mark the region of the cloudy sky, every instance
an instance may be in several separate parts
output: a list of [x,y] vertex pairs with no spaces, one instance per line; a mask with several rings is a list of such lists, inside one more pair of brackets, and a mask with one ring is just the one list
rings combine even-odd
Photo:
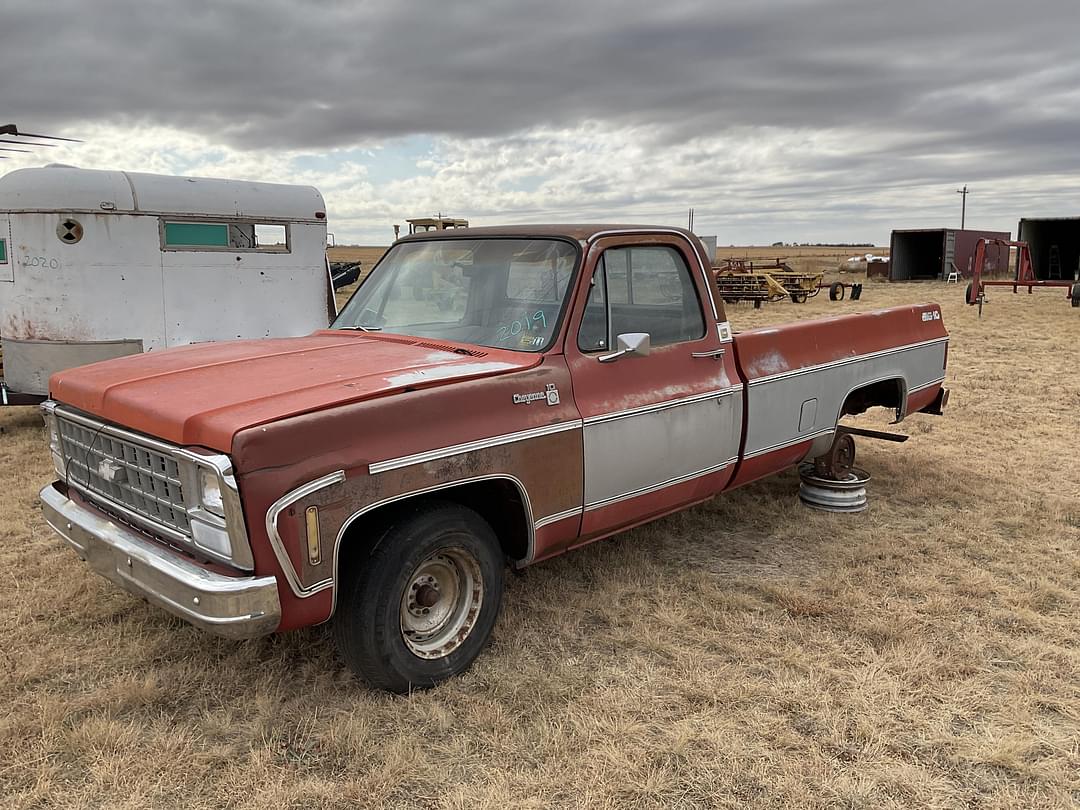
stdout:
[[1080,215],[1080,9],[1075,0],[1027,1],[736,0],[644,2],[422,2],[262,0],[258,2],[7,0],[0,14],[0,124],[84,139],[83,144],[2,155],[0,171],[53,161],[103,168],[313,184],[323,192],[338,243],[387,244],[395,222],[440,211],[481,224],[556,221],[619,221],[684,224],[688,207],[696,208],[696,230],[730,244],[836,240],[886,243],[892,227],[959,226],[960,186],[969,184],[968,226],[1013,231],[1020,216]]

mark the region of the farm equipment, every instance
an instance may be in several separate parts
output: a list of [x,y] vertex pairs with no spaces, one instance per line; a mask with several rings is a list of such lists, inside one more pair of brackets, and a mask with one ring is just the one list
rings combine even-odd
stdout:
[[335,291],[354,283],[359,279],[362,268],[360,262],[330,262],[332,284]]
[[[407,219],[409,235],[426,232],[469,228],[469,221],[461,218],[445,217],[440,212],[437,216],[431,217]],[[394,236],[395,242],[400,236],[400,226],[394,224]]]
[[[75,143],[82,143],[75,139],[56,136],[37,134],[20,131],[15,123],[0,125],[0,143],[29,147],[56,147],[54,143],[44,143],[40,141],[63,141]],[[29,152],[31,149],[17,148],[10,146],[0,147],[0,151],[7,152]],[[0,159],[11,159],[7,156],[0,155]]]
[[[779,301],[789,297],[794,303],[803,303],[809,298],[816,296],[821,289],[830,288],[830,301],[843,299],[843,285],[837,282],[831,285],[822,284],[824,272],[801,272],[795,270],[779,257],[768,264],[744,259],[726,259],[724,263],[713,269],[721,297],[727,302],[752,301],[757,309],[763,301]],[[855,284],[853,288],[853,299],[859,298],[854,290]]]
[[863,283],[852,283],[837,281],[830,283],[819,283],[818,289],[829,289],[829,299],[832,301],[839,301],[844,300],[846,294],[850,289],[850,300],[854,301],[860,299],[863,288]]
[[[980,318],[982,313],[982,307],[985,302],[985,288],[991,286],[1011,287],[1014,294],[1018,292],[1018,287],[1026,287],[1030,295],[1035,287],[1066,289],[1066,297],[1070,302],[1072,307],[1080,307],[1080,277],[1080,267],[1072,280],[1064,279],[1040,279],[1036,278],[1031,258],[1030,248],[1027,242],[983,238],[977,243],[973,262],[973,280],[966,286],[965,299],[969,305],[978,305]],[[1017,249],[1017,269],[1013,279],[986,280],[981,277],[985,270],[986,248],[989,243]]]

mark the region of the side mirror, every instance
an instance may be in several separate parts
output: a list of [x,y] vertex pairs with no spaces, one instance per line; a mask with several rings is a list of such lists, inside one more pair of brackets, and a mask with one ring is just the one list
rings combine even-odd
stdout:
[[612,362],[623,356],[648,356],[650,352],[650,335],[646,333],[625,333],[617,336],[618,351],[605,355],[600,355],[597,360],[603,363]]

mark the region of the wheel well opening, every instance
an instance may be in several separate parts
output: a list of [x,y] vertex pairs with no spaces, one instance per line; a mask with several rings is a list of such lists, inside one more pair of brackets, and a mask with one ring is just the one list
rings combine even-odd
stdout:
[[531,534],[530,515],[520,488],[510,479],[489,479],[456,485],[432,492],[410,496],[375,509],[360,516],[349,525],[343,538],[339,568],[361,549],[375,543],[396,518],[407,513],[419,504],[434,501],[457,503],[474,511],[489,523],[507,557],[514,561],[523,560],[529,555]]
[[904,382],[899,379],[890,379],[873,383],[855,390],[848,394],[841,409],[840,416],[861,414],[873,407],[883,407],[895,409],[897,421],[902,417],[904,402]]

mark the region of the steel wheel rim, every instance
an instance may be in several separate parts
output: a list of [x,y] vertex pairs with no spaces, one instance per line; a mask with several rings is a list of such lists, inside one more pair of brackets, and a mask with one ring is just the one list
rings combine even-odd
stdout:
[[448,656],[464,643],[475,626],[483,603],[483,578],[477,559],[462,547],[439,549],[419,563],[407,579],[400,603],[400,624],[403,641],[413,654],[426,659],[436,659]]

